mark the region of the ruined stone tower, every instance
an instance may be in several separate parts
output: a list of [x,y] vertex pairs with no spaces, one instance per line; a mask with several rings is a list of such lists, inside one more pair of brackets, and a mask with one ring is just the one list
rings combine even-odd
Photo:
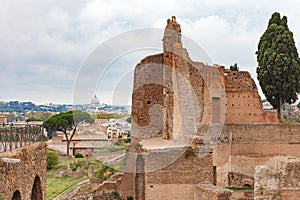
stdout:
[[[189,116],[198,122],[202,121],[204,90],[203,88],[204,82],[200,74],[194,66],[190,58],[186,49],[182,47],[181,36],[181,30],[180,26],[176,21],[176,19],[173,15],[172,20],[168,19],[163,38],[163,53],[146,57],[135,68],[134,91],[132,100],[133,104],[132,117],[137,127],[133,127],[133,133],[139,133],[138,137],[144,138],[162,135],[163,138],[170,139],[181,135],[190,127]],[[197,111],[197,117],[189,114],[194,111]],[[188,116],[184,121],[182,118],[183,116]],[[192,95],[193,101],[191,99]]]
[[181,27],[174,16],[167,20],[163,38],[163,53],[149,56],[145,58],[136,66],[134,76],[134,90],[132,98],[132,117],[133,121],[132,134],[138,138],[147,138],[161,136],[165,139],[176,139],[184,140],[192,135],[199,134],[199,127],[204,124],[245,123],[255,123],[276,122],[276,113],[262,110],[261,101],[256,85],[248,72],[244,71],[237,72],[228,70],[223,67],[218,65],[210,66],[200,62],[191,61],[187,50],[183,46],[181,38]]

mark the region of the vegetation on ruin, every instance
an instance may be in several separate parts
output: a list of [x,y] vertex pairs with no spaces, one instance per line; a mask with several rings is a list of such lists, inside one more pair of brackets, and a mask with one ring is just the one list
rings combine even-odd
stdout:
[[282,107],[284,102],[291,103],[297,101],[297,95],[300,91],[300,61],[293,37],[293,33],[289,30],[287,23],[287,17],[285,16],[281,17],[279,13],[275,12],[270,19],[268,25],[267,29],[261,37],[258,46],[257,56],[258,66],[256,70],[258,79],[261,87],[267,99],[273,107],[277,109],[278,117],[281,118]]
[[246,186],[242,187],[225,187],[228,189],[235,191],[251,190],[251,186]]
[[84,156],[80,153],[76,153],[75,156],[75,158],[84,158]]
[[236,62],[235,64],[231,65],[230,68],[231,71],[239,71],[239,68]]
[[196,156],[194,150],[192,146],[188,146],[186,149],[185,154],[184,155],[187,160],[188,158]]
[[[76,158],[60,157],[58,165],[47,171],[47,195],[46,200],[50,200],[67,191],[72,190],[79,184],[86,182],[89,178],[87,176],[87,171],[90,165],[94,165],[94,174],[93,178],[99,178],[103,181],[106,180],[113,174],[120,169],[119,164],[114,166],[110,167],[102,163],[98,160],[92,157],[86,158]],[[79,167],[84,168],[85,172],[84,176],[76,177],[78,176],[68,176],[67,172],[68,170],[68,165],[74,172]]]
[[105,181],[112,175],[117,171],[113,168],[108,167],[110,166],[104,165],[103,167],[95,172],[94,177],[100,179],[101,181]]

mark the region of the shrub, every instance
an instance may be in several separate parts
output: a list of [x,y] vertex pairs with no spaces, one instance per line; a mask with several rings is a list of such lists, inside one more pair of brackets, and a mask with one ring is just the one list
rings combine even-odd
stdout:
[[58,165],[59,161],[59,157],[57,153],[52,151],[47,151],[47,170],[49,170],[53,168]]
[[130,143],[131,142],[131,138],[130,137],[126,137],[128,138],[124,139],[124,143]]
[[122,200],[121,196],[120,195],[117,191],[113,191],[112,194],[113,194],[115,199],[118,200]]
[[192,146],[188,146],[186,150],[184,155],[187,160],[189,157],[192,157],[196,156],[194,150]]
[[77,160],[79,161],[70,163],[70,169],[71,167],[72,171],[76,171],[78,167],[86,169],[88,169],[89,165],[87,164],[85,160]]
[[78,153],[76,155],[75,153],[75,158],[84,158],[84,156],[82,154]]
[[94,175],[96,179],[97,178],[98,178],[102,180],[103,181],[107,180],[108,178],[116,172],[115,169],[108,167],[110,166],[104,165],[101,169],[96,171]]

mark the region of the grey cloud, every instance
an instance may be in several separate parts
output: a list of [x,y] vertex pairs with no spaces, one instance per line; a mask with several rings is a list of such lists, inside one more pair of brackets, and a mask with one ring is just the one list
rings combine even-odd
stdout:
[[[123,32],[141,28],[164,28],[167,18],[176,15],[178,20],[181,24],[183,34],[190,38],[201,46],[213,62],[228,66],[236,62],[255,76],[256,60],[255,53],[259,38],[264,31],[271,14],[276,11],[288,16],[289,26],[294,33],[296,44],[299,48],[300,32],[299,2],[294,0],[288,0],[283,3],[279,1],[263,1],[259,0],[247,1],[226,0],[214,1],[205,0],[175,1],[162,1],[158,0],[146,1],[129,0],[125,2],[120,0],[105,1],[97,0],[83,1],[63,0],[47,0],[43,1],[33,0],[22,1],[12,0],[1,2],[0,13],[0,65],[2,70],[0,76],[2,83],[0,87],[2,100],[18,99],[22,100],[27,99],[40,103],[52,101],[61,103],[65,102],[72,103],[73,91],[74,84],[81,65],[91,52],[104,42]],[[135,64],[146,55],[137,53],[123,57],[110,68],[103,79],[104,85],[113,85],[118,80],[131,80],[121,76],[134,68]],[[100,90],[98,95],[102,99],[112,99],[111,94],[99,85],[94,91]],[[119,44],[115,44],[107,49],[106,54],[112,54]],[[162,34],[157,42],[161,43]],[[145,39],[152,39],[148,34]],[[86,97],[88,101],[92,97]],[[132,42],[136,42],[133,37]]]

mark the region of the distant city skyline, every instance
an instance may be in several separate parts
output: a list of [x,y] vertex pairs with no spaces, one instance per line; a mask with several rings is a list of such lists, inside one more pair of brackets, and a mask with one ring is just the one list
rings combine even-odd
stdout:
[[[146,28],[155,28],[164,29],[168,18],[175,15],[182,28],[182,34],[193,40],[203,48],[211,59],[213,63],[223,65],[227,68],[237,62],[241,70],[248,70],[256,81],[256,69],[257,65],[255,52],[260,37],[266,29],[270,17],[273,12],[277,12],[288,17],[288,26],[294,34],[295,43],[299,53],[300,31],[300,14],[298,10],[300,2],[295,0],[288,0],[284,2],[267,0],[241,1],[226,0],[214,1],[203,0],[177,1],[160,1],[156,0],[145,2],[130,0],[125,2],[120,0],[107,1],[95,0],[74,2],[70,0],[62,1],[54,0],[41,2],[36,0],[16,1],[2,1],[0,9],[0,23],[1,29],[0,36],[0,62],[1,66],[0,81],[1,101],[29,101],[39,104],[51,103],[58,104],[72,104],[74,87],[81,66],[89,55],[100,45],[111,38],[127,31]],[[151,49],[131,53],[117,60],[101,79],[94,92],[99,98],[101,103],[112,104],[113,95],[118,96],[117,100],[124,104],[131,104],[132,76],[135,65],[145,56],[160,51]],[[129,85],[124,89],[115,94],[115,84],[121,81]],[[90,100],[94,95],[85,97]]]

